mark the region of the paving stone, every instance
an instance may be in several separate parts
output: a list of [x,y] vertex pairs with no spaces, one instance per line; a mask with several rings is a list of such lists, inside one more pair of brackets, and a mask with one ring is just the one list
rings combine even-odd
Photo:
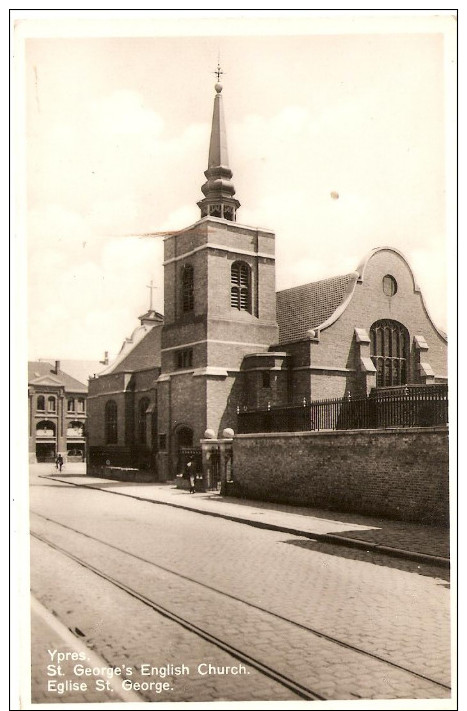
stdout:
[[[317,692],[335,698],[427,698],[446,698],[450,693],[388,665],[385,678],[380,670],[383,663],[334,643],[234,599],[223,596],[217,590],[261,606],[267,610],[391,660],[442,681],[449,681],[449,591],[434,578],[394,566],[343,557],[300,545],[303,539],[278,532],[262,530],[165,506],[157,506],[125,497],[112,496],[112,507],[103,504],[108,495],[83,488],[51,493],[36,487],[31,498],[32,508],[175,572],[183,574],[183,578],[50,523],[32,515],[33,528],[130,585],[233,644],[244,648],[274,666],[293,675],[299,683],[317,685]],[[171,658],[194,657],[191,634],[163,618],[157,622],[157,635],[147,633],[157,618],[136,601],[129,603],[108,588],[108,582],[90,583],[94,577],[81,568],[79,576],[91,576],[86,590],[77,590],[77,563],[53,565],[59,555],[34,540],[34,589],[47,606],[55,607],[61,619],[89,633],[89,642],[108,659],[141,660],[162,650]],[[257,685],[250,679],[235,680],[218,677],[213,683],[191,678],[189,688],[179,685],[170,700],[204,699],[213,694],[233,700],[256,698]],[[266,687],[271,700],[292,699],[294,694],[268,681]],[[121,622],[108,611],[126,610]],[[203,648],[207,659],[212,646]],[[222,653],[215,649],[216,664]],[[389,678],[392,695],[387,696]]]

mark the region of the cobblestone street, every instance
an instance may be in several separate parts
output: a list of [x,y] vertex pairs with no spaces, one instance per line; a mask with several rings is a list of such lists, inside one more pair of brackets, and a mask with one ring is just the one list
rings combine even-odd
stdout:
[[[89,683],[89,690],[57,693],[47,671],[49,649],[71,649],[37,612],[32,617],[32,702],[39,703],[116,700],[126,689],[143,701],[276,701],[310,699],[439,699],[440,708],[450,708],[450,645],[449,588],[446,571],[363,551],[351,550],[278,531],[258,529],[225,519],[76,486],[52,478],[31,477],[31,587],[34,598],[108,669],[122,669],[97,693],[94,678],[78,675],[72,660],[63,663],[66,680]],[[147,676],[145,665],[159,671]],[[184,666],[189,673],[177,673]]]

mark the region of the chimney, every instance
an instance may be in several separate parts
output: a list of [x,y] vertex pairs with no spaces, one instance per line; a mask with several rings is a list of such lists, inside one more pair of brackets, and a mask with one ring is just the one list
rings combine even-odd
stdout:
[[60,361],[56,360],[55,363],[55,368],[53,372],[56,374],[58,374],[60,370]]
[[104,353],[104,360],[100,361],[98,361],[102,364],[106,366],[109,365],[109,353],[110,352],[106,351]]

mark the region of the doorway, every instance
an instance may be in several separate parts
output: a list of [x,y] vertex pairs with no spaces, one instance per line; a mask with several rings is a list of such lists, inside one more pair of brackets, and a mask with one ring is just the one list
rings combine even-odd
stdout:
[[55,461],[56,450],[55,449],[55,443],[36,443],[36,458],[38,463],[53,462]]

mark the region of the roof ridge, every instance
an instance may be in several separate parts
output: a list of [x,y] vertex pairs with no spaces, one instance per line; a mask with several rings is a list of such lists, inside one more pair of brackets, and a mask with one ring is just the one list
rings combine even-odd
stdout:
[[353,277],[355,274],[355,270],[347,273],[333,276],[302,284],[294,286],[279,290],[276,293],[276,295],[282,293],[322,283],[342,279],[346,277]]

